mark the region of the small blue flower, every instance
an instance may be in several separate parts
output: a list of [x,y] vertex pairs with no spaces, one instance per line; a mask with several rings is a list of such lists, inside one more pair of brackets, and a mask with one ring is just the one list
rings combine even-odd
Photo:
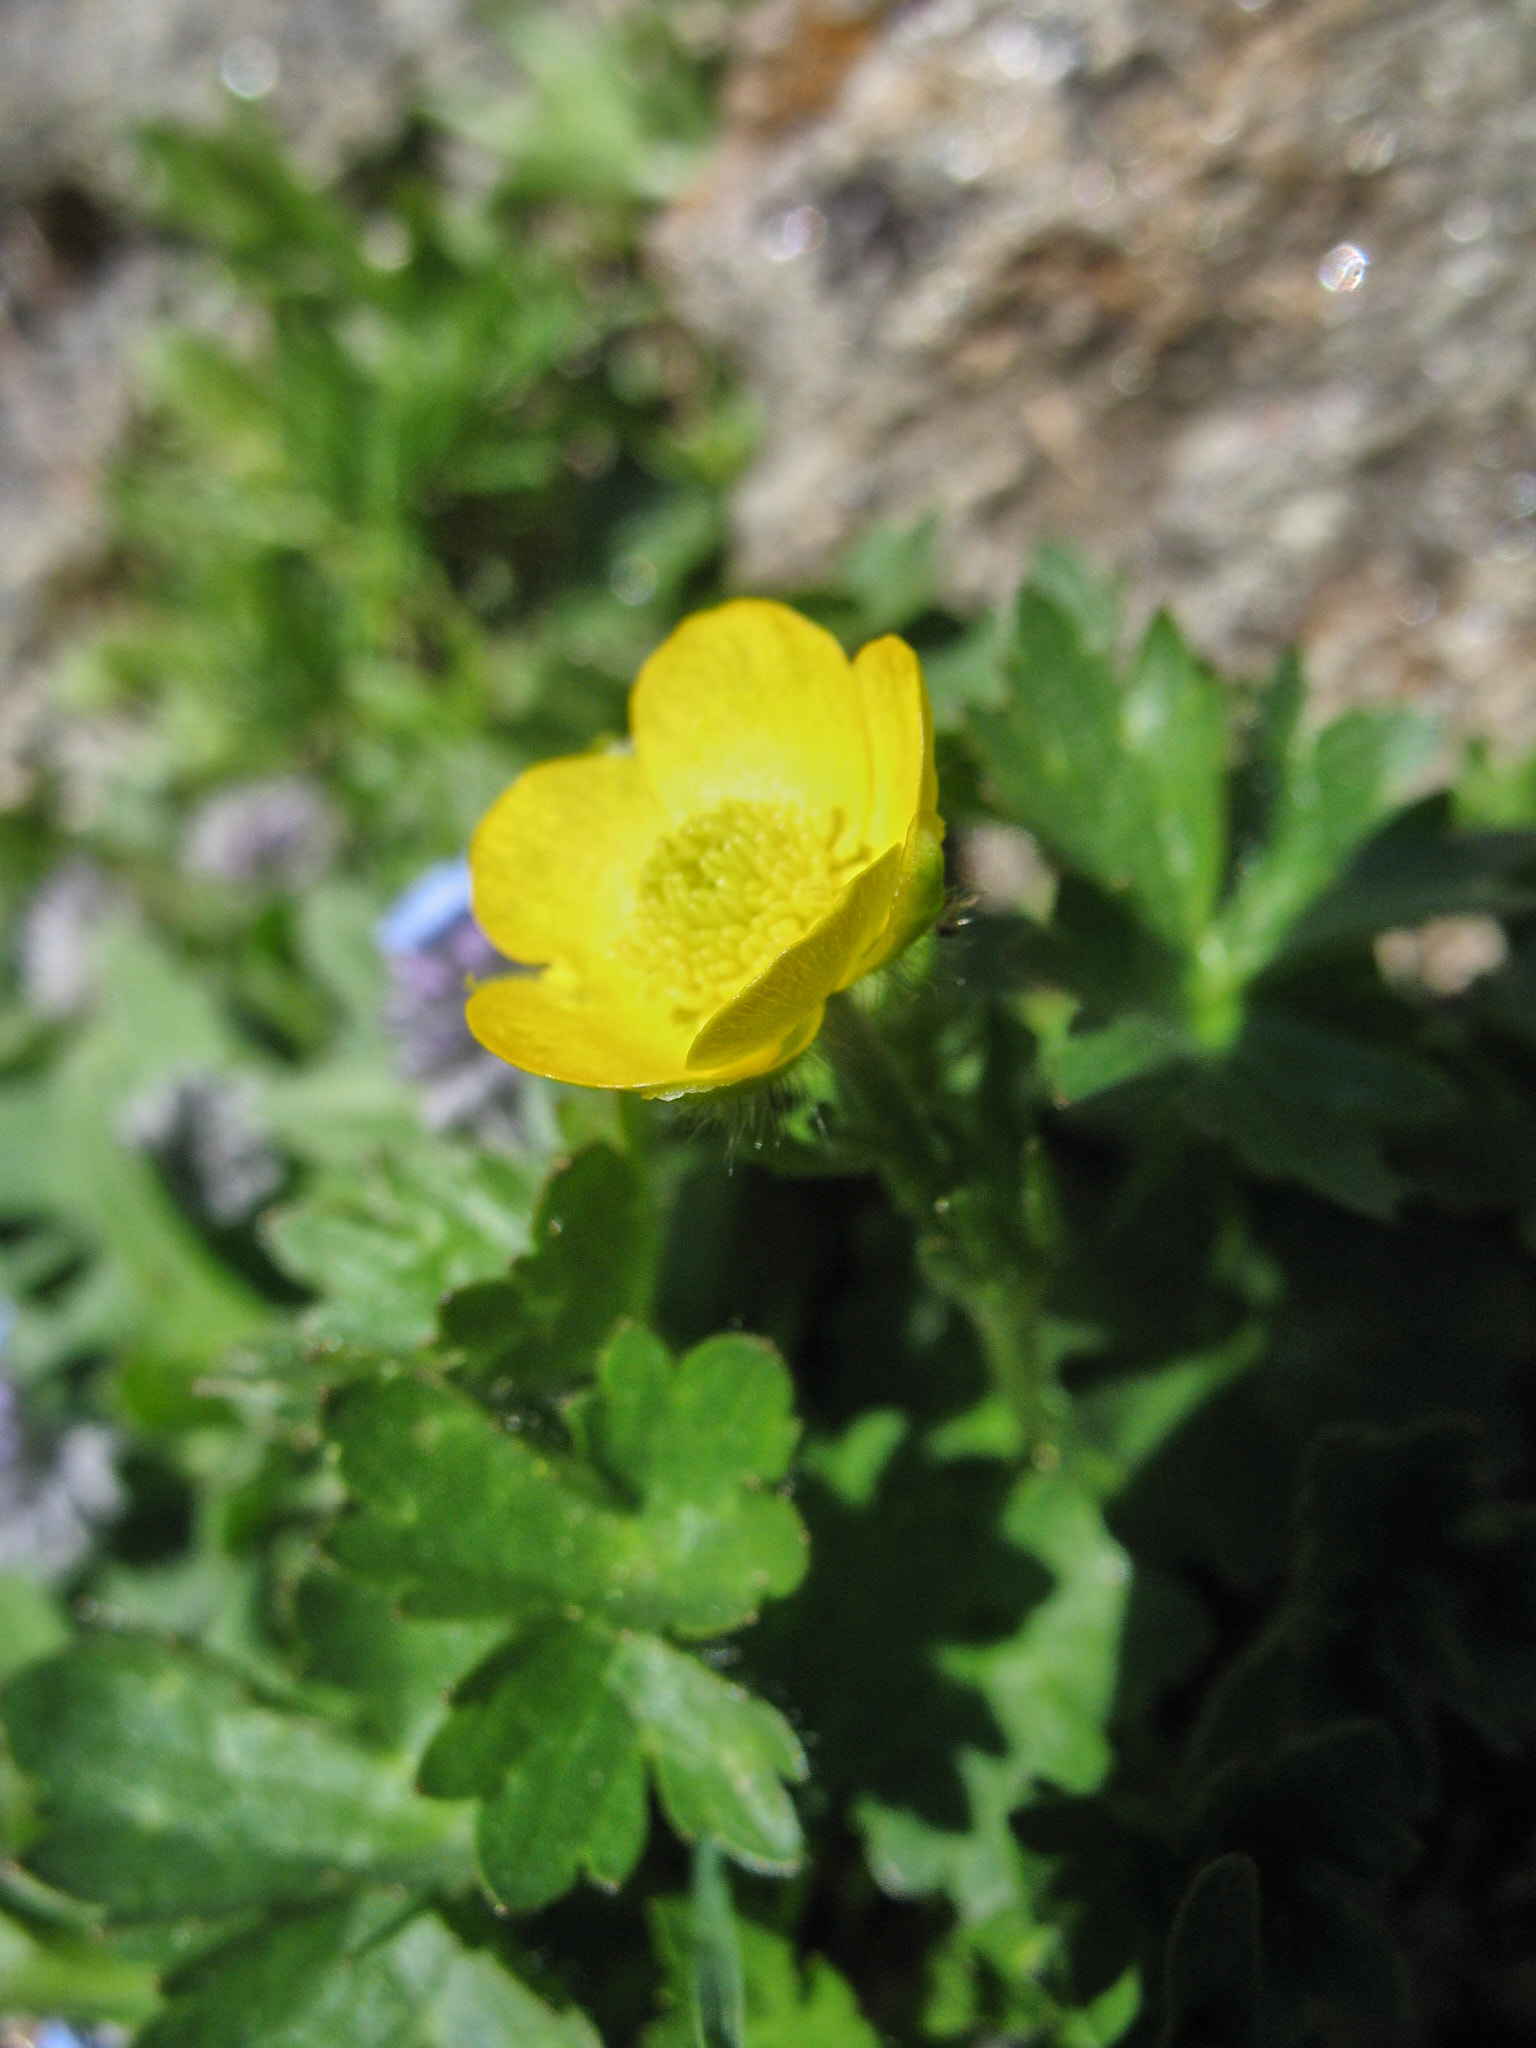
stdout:
[[490,1144],[517,1146],[526,1140],[530,1099],[525,1076],[495,1058],[474,1042],[465,1020],[465,997],[472,983],[516,971],[483,934],[472,913],[469,863],[457,858],[434,865],[412,883],[377,922],[374,937],[387,966],[391,988],[384,1019],[397,1039],[399,1071],[420,1085],[423,1118],[431,1130],[467,1132]]
[[447,935],[460,920],[471,916],[471,876],[467,859],[460,857],[435,864],[409,885],[374,927],[378,949],[387,957],[420,951]]
[[127,2048],[129,2036],[124,2029],[114,2026],[103,2026],[78,2030],[57,2019],[42,2022],[21,2039],[30,2039],[31,2048]]

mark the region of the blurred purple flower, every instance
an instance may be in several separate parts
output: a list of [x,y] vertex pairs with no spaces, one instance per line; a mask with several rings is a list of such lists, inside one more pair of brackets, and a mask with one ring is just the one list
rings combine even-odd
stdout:
[[174,1077],[132,1102],[123,1118],[122,1133],[128,1142],[153,1155],[180,1199],[196,1214],[219,1226],[232,1226],[248,1220],[278,1189],[284,1177],[283,1163],[255,1124],[250,1083],[213,1074],[192,1073]]
[[[91,1524],[119,1512],[123,1500],[112,1464],[111,1432],[86,1425],[67,1431],[59,1443],[54,1467],[38,1466],[34,1446],[29,1447],[13,1384],[0,1372],[0,1570],[20,1570],[44,1578],[60,1576],[80,1560],[91,1542]],[[128,2032],[112,2025],[77,2030],[58,2020],[24,2021],[0,2018],[0,2048],[127,2048]],[[0,1298],[0,1358],[15,1320],[14,1306]]]
[[399,1071],[420,1084],[424,1119],[434,1131],[466,1131],[489,1143],[515,1145],[525,1140],[529,1098],[526,1077],[481,1048],[470,1035],[464,1015],[467,982],[516,969],[485,937],[472,914],[469,864],[460,858],[431,867],[399,897],[376,925],[376,939],[392,984],[384,1016],[399,1043]]
[[[12,1381],[0,1370],[0,1571],[19,1570],[40,1578],[59,1578],[80,1561],[91,1545],[94,1525],[119,1513],[124,1502],[114,1467],[115,1439],[110,1431],[96,1424],[76,1424],[51,1441],[29,1427]],[[0,1302],[0,1356],[16,1314],[9,1303]]]
[[293,887],[314,879],[327,868],[340,848],[344,829],[339,813],[315,784],[295,775],[251,782],[221,790],[204,801],[190,822],[183,846],[183,862],[188,871],[226,882]]
[[44,1015],[61,1019],[76,1016],[89,1007],[97,993],[97,948],[103,927],[126,907],[126,895],[87,860],[75,859],[60,866],[41,883],[22,914],[15,939],[15,957],[24,998]]

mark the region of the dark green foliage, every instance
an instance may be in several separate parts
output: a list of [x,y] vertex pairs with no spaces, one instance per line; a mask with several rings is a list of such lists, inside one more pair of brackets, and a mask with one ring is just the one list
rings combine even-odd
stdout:
[[1234,2048],[1252,2040],[1261,1986],[1260,1877],[1253,1859],[1240,1851],[1216,1858],[1200,1870],[1181,1901],[1169,1935],[1163,2039],[1168,2048],[1202,2048],[1205,2043],[1229,2043]]
[[[1005,1464],[975,1457],[936,1462],[908,1439],[891,1448],[888,1436],[869,1447],[877,1469],[868,1477],[845,1468],[839,1485],[813,1477],[798,1496],[811,1538],[812,1573],[798,1600],[769,1611],[749,1642],[749,1663],[815,1732],[818,1790],[833,1799],[863,1794],[914,1807],[935,1826],[963,1827],[967,1810],[955,1763],[966,1747],[998,1753],[1005,1745],[984,1697],[943,1670],[941,1646],[1003,1641],[1050,1588],[1050,1578],[1035,1559],[999,1540],[998,1521],[1011,1480]],[[871,1414],[863,1427],[869,1435],[879,1418]]]
[[[1428,1944],[1415,1932],[1467,1878],[1451,1840],[1505,1776],[1530,1751],[1529,1679],[1536,1573],[1525,1427],[1511,1402],[1531,1355],[1531,1299],[1521,1300],[1511,1254],[1455,1228],[1339,1232],[1322,1211],[1282,1210],[1270,1239],[1287,1259],[1310,1254],[1274,1330],[1271,1363],[1187,1421],[1113,1511],[1131,1551],[1187,1587],[1206,1616],[1230,1614],[1224,1660],[1208,1619],[1182,1667],[1135,1681],[1160,1645],[1128,1633],[1119,1770],[1098,1799],[1037,1807],[1018,1821],[1027,1840],[1067,1855],[1055,1881],[1084,1902],[1073,1941],[1086,1984],[1111,1978],[1158,1924],[1146,1905],[1191,1886],[1168,1949],[1168,2028],[1196,2024],[1199,2041],[1315,2039],[1419,2040],[1428,2013],[1476,2012],[1499,2041],[1519,2033],[1480,1937]],[[1239,1982],[1188,1947],[1206,1921],[1242,1916],[1256,1875],[1262,1962]],[[1514,1812],[1504,1848],[1480,1839],[1477,1857],[1505,1855],[1508,1885],[1529,1850]],[[1478,1915],[1496,1911],[1480,1871]]]

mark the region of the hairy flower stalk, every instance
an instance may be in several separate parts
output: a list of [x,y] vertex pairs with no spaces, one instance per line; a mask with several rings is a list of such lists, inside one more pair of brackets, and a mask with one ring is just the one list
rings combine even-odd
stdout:
[[480,824],[471,852],[476,918],[504,955],[541,971],[483,982],[468,1002],[468,1024],[479,1042],[515,1066],[566,1082],[668,1095],[719,1088],[775,1073],[817,1036],[829,997],[890,961],[935,918],[942,902],[942,842],[928,701],[916,655],[895,636],[874,641],[850,663],[833,637],[783,604],[741,599],[686,620],[643,667],[630,698],[631,747],[543,763],[520,777]]

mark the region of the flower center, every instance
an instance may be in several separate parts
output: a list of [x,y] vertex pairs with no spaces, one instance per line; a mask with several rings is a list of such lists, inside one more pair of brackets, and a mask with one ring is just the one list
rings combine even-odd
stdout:
[[678,1023],[692,1022],[721,1008],[787,948],[798,942],[831,907],[868,852],[838,853],[845,822],[840,811],[820,823],[795,804],[727,800],[658,840],[640,872],[634,921],[624,946],[649,1000],[668,1002]]

